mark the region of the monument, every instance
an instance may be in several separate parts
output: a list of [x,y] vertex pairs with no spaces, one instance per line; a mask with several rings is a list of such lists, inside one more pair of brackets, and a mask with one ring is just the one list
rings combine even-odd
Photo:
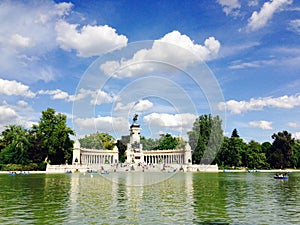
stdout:
[[[158,171],[156,172],[164,171],[165,168],[171,168],[175,171],[202,172],[218,172],[218,165],[192,165],[192,149],[188,143],[182,148],[178,149],[152,150],[143,150],[143,146],[140,142],[141,128],[137,121],[139,116],[136,113],[133,118],[133,121],[129,128],[130,134],[129,142],[127,145],[127,150],[125,151],[126,157],[125,163],[119,163],[119,153],[116,145],[113,150],[86,149],[81,147],[79,141],[77,140],[74,145],[72,165],[47,165],[46,172],[52,173],[73,172],[81,172],[105,170],[111,172],[140,171]],[[133,170],[127,168],[134,168]]]
[[130,141],[127,145],[127,149],[125,153],[127,158],[126,157],[126,162],[129,163],[144,163],[143,156],[142,148],[142,144],[140,142],[140,130],[141,130],[140,126],[137,122],[138,118],[138,116],[136,113],[134,116],[132,125],[130,127]]
[[126,163],[143,164],[179,164],[192,165],[192,151],[190,145],[187,143],[184,149],[161,150],[146,150],[148,151],[143,150],[143,146],[140,142],[140,136],[141,130],[140,125],[137,123],[138,117],[136,113],[133,118],[133,122],[130,128],[130,141],[127,145],[127,149],[125,153],[126,155]]

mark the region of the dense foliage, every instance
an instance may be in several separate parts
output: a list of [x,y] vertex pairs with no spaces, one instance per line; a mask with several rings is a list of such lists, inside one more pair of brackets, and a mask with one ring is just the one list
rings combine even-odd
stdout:
[[300,160],[300,140],[295,141],[290,133],[286,131],[271,135],[274,140],[273,143],[265,142],[261,144],[253,140],[248,143],[246,143],[239,137],[232,135],[231,138],[225,137],[222,143],[220,150],[217,155],[214,162],[218,164],[222,168],[231,168],[242,167],[254,169],[266,169],[275,168],[279,169],[288,168],[300,168],[299,158]]
[[[190,132],[188,132],[189,142],[192,149],[192,157],[193,163],[217,163],[220,168],[242,168],[258,169],[281,168],[300,168],[300,140],[295,140],[289,132],[285,131],[272,134],[273,143],[268,142],[260,143],[252,140],[247,144],[239,135],[237,129],[232,130],[231,137],[223,137],[222,122],[218,116],[206,115],[201,115],[196,119]],[[73,142],[70,138],[70,135],[74,135],[74,131],[66,126],[66,116],[60,113],[56,113],[54,109],[49,108],[43,112],[39,122],[30,129],[26,129],[18,125],[10,125],[6,126],[1,135],[0,142],[0,170],[40,170],[45,169],[45,163],[58,164],[71,163],[72,156]],[[183,148],[186,143],[181,137],[174,137],[170,134],[162,134],[159,139],[154,139],[141,137],[141,142],[144,150],[163,150]],[[97,133],[86,136],[79,140],[82,147],[86,148],[101,149],[113,149],[115,140],[109,133]],[[116,142],[119,152],[119,158],[120,162],[125,162],[125,153],[129,140],[129,136],[125,136]]]
[[[211,163],[210,159],[214,159],[212,163],[217,163],[220,168],[248,168],[255,169],[284,168],[300,168],[300,140],[294,140],[289,132],[285,131],[272,135],[273,143],[265,142],[261,144],[253,140],[247,143],[239,136],[237,129],[233,130],[230,138],[228,137],[223,137],[222,123],[218,116],[214,117],[211,115],[202,115],[195,120],[192,131],[188,132],[189,142],[193,151],[192,158],[193,156],[193,163]],[[222,145],[218,145],[220,140]]]
[[72,156],[73,142],[69,136],[74,135],[74,131],[66,126],[66,116],[60,113],[56,113],[54,109],[48,108],[47,110],[42,112],[42,116],[39,122],[30,129],[26,129],[18,125],[12,125],[6,126],[5,130],[2,133],[0,141],[0,165],[5,165],[4,169],[8,169],[7,165],[15,165],[10,168],[28,169],[44,169],[46,162],[54,164],[63,164],[67,162],[71,163]]
[[213,160],[218,152],[222,142],[223,137],[222,122],[218,116],[206,115],[202,115],[196,119],[193,125],[192,131],[188,132],[189,143],[193,151],[192,158],[193,163],[199,164],[200,163],[206,164],[210,164]]
[[168,134],[161,134],[159,139],[152,139],[150,138],[148,139],[142,136],[141,139],[141,143],[143,147],[144,150],[162,150],[179,149],[184,147],[186,143],[184,141],[181,137],[174,137],[170,134],[166,133]]
[[91,149],[105,149],[112,150],[114,146],[114,139],[110,134],[106,133],[101,133],[97,132],[93,134],[87,135],[83,138],[79,139],[79,140],[81,147]]

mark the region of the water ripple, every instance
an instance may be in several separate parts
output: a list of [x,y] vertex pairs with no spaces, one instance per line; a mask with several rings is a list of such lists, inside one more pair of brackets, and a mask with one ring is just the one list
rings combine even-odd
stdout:
[[[80,174],[64,175],[32,175],[25,177],[10,177],[0,174],[0,224],[204,224],[300,224],[300,174],[291,174],[289,181],[278,181],[273,179],[271,174],[258,173],[254,174],[198,173],[179,173],[166,180],[150,185],[129,186],[126,174],[114,174],[114,182],[99,175],[91,176]],[[131,176],[147,176],[144,174],[132,173]],[[134,177],[140,182],[146,178],[140,177]]]

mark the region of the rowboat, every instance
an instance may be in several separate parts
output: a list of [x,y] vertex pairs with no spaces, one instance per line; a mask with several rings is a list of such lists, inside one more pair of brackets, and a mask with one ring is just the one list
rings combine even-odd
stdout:
[[289,177],[286,173],[285,175],[281,174],[278,175],[277,173],[274,177],[274,179],[281,180],[288,180],[289,178]]

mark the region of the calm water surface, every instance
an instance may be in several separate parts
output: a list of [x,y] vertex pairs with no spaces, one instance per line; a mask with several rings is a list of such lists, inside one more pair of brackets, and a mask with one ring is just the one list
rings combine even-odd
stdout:
[[[134,173],[118,173],[106,175],[94,174],[61,174],[57,175],[45,174],[9,177],[8,175],[0,175],[0,224],[201,224],[205,223],[234,224],[300,224],[300,174],[292,173],[288,181],[273,180],[273,174],[263,173],[178,173],[170,175],[133,172]],[[153,182],[156,178],[159,182]]]

